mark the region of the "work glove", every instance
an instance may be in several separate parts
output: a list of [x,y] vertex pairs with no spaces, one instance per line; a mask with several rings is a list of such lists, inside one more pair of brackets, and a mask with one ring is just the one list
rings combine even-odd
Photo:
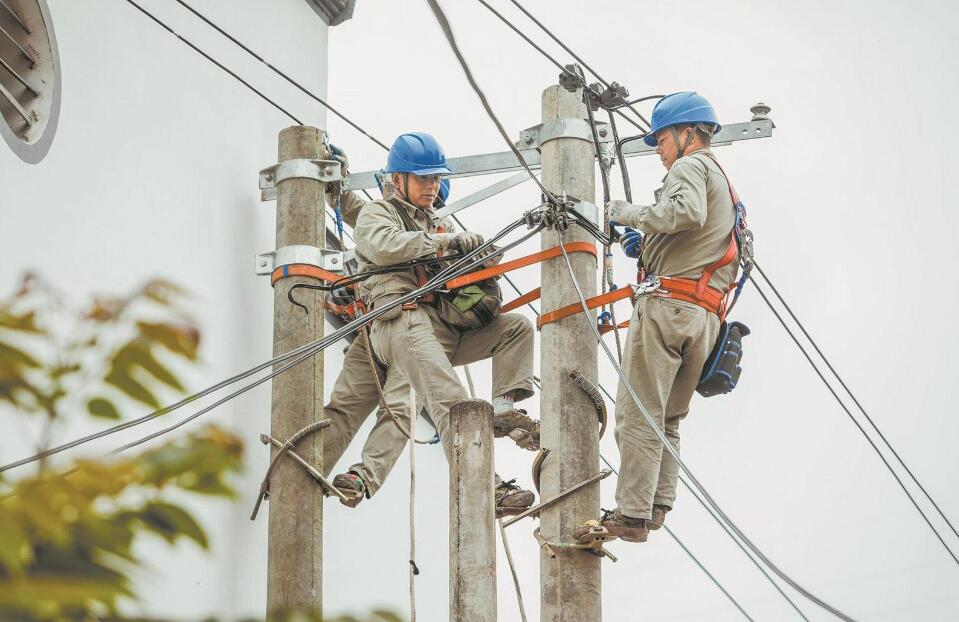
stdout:
[[332,159],[340,162],[341,168],[341,175],[344,179],[348,176],[349,166],[349,160],[344,150],[333,144],[329,144],[330,155]]
[[630,227],[625,227],[625,231],[620,237],[620,243],[626,256],[635,259],[639,259],[641,252],[641,248],[643,236],[640,232]]
[[611,226],[622,226],[626,225],[624,212],[629,208],[633,207],[629,202],[620,200],[611,200],[606,205],[607,215]]
[[456,233],[450,242],[449,248],[460,252],[464,255],[474,250],[483,244],[484,240],[483,236],[477,233],[465,231],[465,232]]

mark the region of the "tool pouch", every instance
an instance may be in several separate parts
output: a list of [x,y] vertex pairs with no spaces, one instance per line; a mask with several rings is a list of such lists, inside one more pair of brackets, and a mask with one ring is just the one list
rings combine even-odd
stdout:
[[440,295],[439,314],[445,322],[458,328],[469,330],[480,328],[492,321],[499,315],[502,302],[502,293],[495,278],[490,278]]
[[742,338],[750,334],[750,329],[740,322],[723,323],[720,327],[718,338],[706,362],[696,391],[705,397],[729,393],[736,387],[742,370],[741,366],[742,354]]

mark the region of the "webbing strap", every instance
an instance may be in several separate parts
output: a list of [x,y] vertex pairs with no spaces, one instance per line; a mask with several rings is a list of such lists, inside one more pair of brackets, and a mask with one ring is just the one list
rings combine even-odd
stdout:
[[[616,301],[632,297],[633,293],[633,289],[629,286],[625,286],[604,294],[585,299],[588,310],[607,305]],[[582,304],[577,302],[543,314],[537,320],[537,330],[547,324],[552,323],[575,314],[582,312]]]
[[541,288],[537,288],[501,306],[500,311],[504,313],[514,310],[524,305],[539,299],[541,295]]
[[[558,246],[488,268],[466,274],[446,282],[445,287],[449,289],[454,289],[504,274],[511,271],[550,259],[562,256],[562,249]],[[572,242],[564,245],[565,250],[570,253],[585,252],[597,257],[597,251],[595,245],[591,242]]]
[[599,327],[600,334],[605,334],[612,331],[616,329],[623,329],[628,328],[630,324],[630,320],[626,320],[616,325],[612,324],[601,324]]
[[342,279],[343,275],[331,272],[318,267],[306,264],[289,264],[278,267],[271,273],[271,285],[275,286],[275,283],[281,279],[289,277],[300,276],[310,277],[319,280],[333,282]]

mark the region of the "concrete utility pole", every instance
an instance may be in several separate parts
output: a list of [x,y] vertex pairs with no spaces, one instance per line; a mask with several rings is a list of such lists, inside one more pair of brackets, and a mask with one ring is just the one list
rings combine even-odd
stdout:
[[[322,561],[323,491],[294,460],[281,459],[271,479],[269,510],[268,575],[267,609],[273,611],[280,609],[322,611]],[[309,424],[322,418],[324,398],[324,355],[320,353],[272,379],[271,435],[282,441]],[[325,244],[325,182],[299,176],[291,176],[276,182],[276,249],[298,245],[322,248]],[[302,302],[318,312],[306,314],[287,300],[288,290],[296,283],[315,283],[311,277],[292,276],[276,281],[274,288],[274,322],[273,353],[278,355],[322,337],[324,330],[321,293],[306,290],[297,293]],[[280,165],[289,160],[326,160],[325,133],[314,127],[294,126],[280,131],[278,157]],[[295,450],[322,472],[323,431],[302,439]]]
[[452,440],[450,456],[449,529],[450,544],[449,549],[450,603],[449,618],[451,622],[495,622],[497,613],[496,596],[496,564],[492,405],[482,400],[471,399],[458,402],[451,407],[449,432]]
[[[551,450],[541,471],[541,497],[548,500],[599,471],[598,427],[594,408],[585,393],[567,377],[565,370],[575,369],[595,383],[597,376],[597,344],[581,313],[543,326],[541,333],[541,444]],[[573,93],[557,84],[545,90],[542,100],[543,135],[566,135],[541,143],[542,183],[557,196],[563,193],[591,203],[594,199],[595,177],[595,155],[580,87]],[[601,618],[601,558],[579,551],[557,548],[554,560],[541,550],[541,620],[552,622],[599,622]],[[571,542],[572,531],[599,513],[600,489],[597,482],[542,511],[540,533],[548,542]],[[578,301],[564,258],[560,257],[541,263],[542,310],[550,311]],[[587,297],[595,295],[597,284],[597,261],[587,253],[571,253],[570,257],[576,277]],[[561,239],[555,230],[544,231],[541,238],[543,250],[573,241],[596,241],[579,226],[570,226]],[[550,127],[571,126],[583,125],[582,132],[548,131]],[[595,311],[587,319],[595,321]]]

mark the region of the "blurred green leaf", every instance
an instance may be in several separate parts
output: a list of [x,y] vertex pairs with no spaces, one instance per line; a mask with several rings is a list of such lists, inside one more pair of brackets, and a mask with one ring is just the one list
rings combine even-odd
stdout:
[[208,538],[200,526],[191,515],[181,508],[171,504],[160,502],[151,502],[144,507],[137,517],[153,531],[158,534],[172,544],[180,536],[184,536],[193,540],[203,548],[208,548]]
[[90,415],[101,418],[110,419],[120,419],[120,414],[113,404],[113,403],[104,398],[97,397],[88,401],[87,405],[87,409]]
[[40,367],[40,363],[32,356],[20,349],[6,343],[0,341],[0,368],[6,368],[23,367],[36,368]]
[[11,575],[20,575],[25,562],[29,562],[30,552],[29,542],[26,535],[11,513],[0,504],[0,563]]
[[116,370],[110,372],[104,380],[107,383],[117,388],[130,397],[147,405],[155,409],[160,409],[160,404],[156,397],[144,386],[129,375],[129,368],[122,371]]
[[42,334],[44,331],[36,324],[36,315],[35,311],[29,311],[21,315],[17,315],[10,312],[6,309],[0,307],[0,327],[23,332]]
[[183,356],[189,360],[196,361],[200,338],[199,331],[192,327],[173,324],[142,322],[137,322],[137,326],[143,336],[151,341],[161,345],[171,352]]

